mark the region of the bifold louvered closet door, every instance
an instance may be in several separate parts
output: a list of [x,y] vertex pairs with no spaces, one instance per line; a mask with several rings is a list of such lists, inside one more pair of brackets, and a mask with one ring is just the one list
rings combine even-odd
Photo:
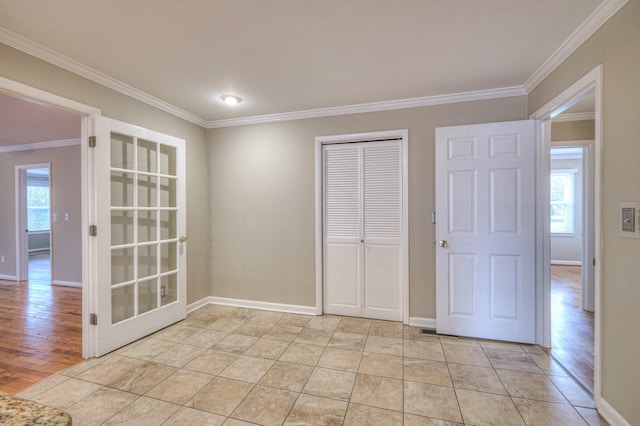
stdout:
[[400,140],[335,144],[323,146],[323,207],[324,225],[323,229],[324,305],[325,313],[401,321],[402,317],[401,254],[402,240],[402,144]]

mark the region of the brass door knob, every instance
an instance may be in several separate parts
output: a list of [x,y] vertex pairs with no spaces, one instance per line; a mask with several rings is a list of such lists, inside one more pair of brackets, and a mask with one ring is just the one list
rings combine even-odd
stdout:
[[180,236],[179,238],[179,242],[182,243],[186,242],[188,239],[188,237],[186,236]]
[[446,240],[440,240],[439,243],[440,247],[444,247],[443,248],[448,246],[448,244]]

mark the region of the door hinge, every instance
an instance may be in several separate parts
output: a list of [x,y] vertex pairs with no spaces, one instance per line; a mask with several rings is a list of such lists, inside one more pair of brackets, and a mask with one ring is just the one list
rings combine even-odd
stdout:
[[596,266],[596,258],[594,257],[592,262],[594,267]]
[[93,313],[91,313],[90,316],[90,325],[97,325],[98,323],[98,319],[97,314]]
[[432,212],[431,219],[432,224],[436,224],[436,212]]
[[95,148],[96,144],[96,136],[89,136],[89,147],[91,148]]
[[92,236],[97,236],[97,226],[95,225],[90,225],[89,228],[89,235]]

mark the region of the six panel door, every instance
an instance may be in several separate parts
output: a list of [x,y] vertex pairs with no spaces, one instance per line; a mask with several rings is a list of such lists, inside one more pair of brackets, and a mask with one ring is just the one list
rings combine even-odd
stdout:
[[437,333],[531,343],[535,341],[535,156],[534,121],[511,122],[449,127],[436,129],[436,300]]

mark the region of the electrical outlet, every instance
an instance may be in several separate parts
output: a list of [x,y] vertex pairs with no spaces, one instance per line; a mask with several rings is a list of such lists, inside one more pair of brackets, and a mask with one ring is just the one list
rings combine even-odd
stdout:
[[0,257],[0,261],[1,263],[5,263],[5,256],[3,255],[1,256]]
[[166,293],[166,288],[163,284],[161,287],[161,297],[165,297]]

